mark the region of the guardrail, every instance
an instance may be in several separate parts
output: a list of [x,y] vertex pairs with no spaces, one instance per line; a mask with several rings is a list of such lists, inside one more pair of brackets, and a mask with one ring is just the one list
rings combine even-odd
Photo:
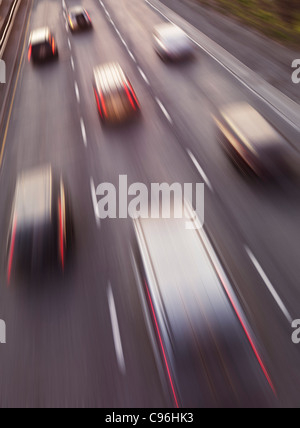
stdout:
[[11,32],[14,21],[21,2],[21,0],[14,0],[4,21],[1,29],[0,30],[0,59],[1,59],[5,50],[9,36]]

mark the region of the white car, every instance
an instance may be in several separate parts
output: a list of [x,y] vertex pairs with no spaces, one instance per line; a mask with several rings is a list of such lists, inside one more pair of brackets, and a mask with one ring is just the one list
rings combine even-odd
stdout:
[[163,24],[155,27],[153,35],[154,39],[154,47],[157,53],[163,60],[178,61],[193,57],[194,53],[194,49],[191,41],[188,37],[184,31],[177,26],[172,24]]

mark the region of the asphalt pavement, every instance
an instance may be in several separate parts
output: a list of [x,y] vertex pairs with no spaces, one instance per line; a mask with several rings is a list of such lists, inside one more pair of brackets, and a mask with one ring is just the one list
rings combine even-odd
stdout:
[[[275,386],[279,406],[298,406],[299,381],[299,348],[291,342],[291,319],[300,318],[298,279],[300,275],[299,255],[300,230],[298,225],[300,204],[298,177],[273,186],[247,180],[235,170],[218,145],[211,115],[219,106],[232,101],[247,101],[254,105],[291,141],[297,141],[298,133],[209,56],[197,48],[195,61],[179,65],[165,65],[154,53],[151,30],[164,19],[142,0],[82,0],[94,23],[94,32],[73,35],[68,31],[61,1],[34,1],[20,53],[24,50],[19,69],[13,70],[16,85],[7,108],[6,124],[1,131],[1,145],[5,145],[0,167],[0,193],[1,261],[0,316],[7,324],[7,343],[0,348],[0,407],[32,406],[167,407],[174,405],[168,382],[149,335],[130,256],[133,234],[130,220],[96,220],[91,189],[104,181],[118,185],[119,174],[127,174],[129,183],[190,183],[205,182],[205,226],[230,278],[237,297],[246,315],[261,356]],[[23,170],[47,163],[62,172],[70,188],[75,219],[76,247],[72,266],[64,278],[47,278],[40,284],[14,283],[8,286],[6,280],[5,247],[14,188],[18,174]],[[133,85],[140,101],[142,114],[139,121],[123,128],[102,129],[93,97],[92,74],[93,66],[110,61],[119,61]],[[34,68],[27,60],[27,45],[30,29],[49,25],[56,37],[60,55],[59,62]],[[15,47],[13,39],[21,29],[22,17],[21,13],[5,56],[13,55]],[[118,337],[122,352],[116,344]]]

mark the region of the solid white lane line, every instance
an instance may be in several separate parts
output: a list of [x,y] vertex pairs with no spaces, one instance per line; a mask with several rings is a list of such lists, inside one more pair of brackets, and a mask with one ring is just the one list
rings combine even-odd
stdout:
[[98,206],[97,201],[96,190],[93,178],[91,178],[90,181],[90,185],[92,200],[93,206],[96,222],[98,228],[100,228],[101,225],[100,220]]
[[117,315],[115,303],[112,290],[111,284],[109,282],[107,290],[107,295],[108,301],[111,320],[113,335],[116,354],[119,367],[122,373],[124,374],[126,373],[126,369],[123,351],[120,332]]
[[253,264],[256,269],[267,287],[280,309],[289,323],[290,324],[292,323],[293,319],[288,311],[286,307],[273,286],[271,282],[267,276],[259,263],[250,249],[246,246],[245,245],[245,249]]
[[194,165],[201,176],[205,183],[209,188],[213,193],[214,191],[213,187],[212,185],[204,171],[195,157],[192,152],[188,149],[187,148],[187,152]]
[[79,104],[80,102],[80,95],[78,85],[76,81],[75,82],[74,87],[75,85],[75,90],[77,101]]
[[87,138],[85,126],[83,118],[81,118],[80,121],[82,136],[85,147],[87,147]]
[[162,103],[159,99],[159,98],[156,97],[155,99],[160,108],[165,116],[169,122],[170,123],[172,124],[173,122],[168,112]]
[[148,85],[150,86],[150,83],[148,79],[143,71],[139,66],[138,69],[138,70],[141,75],[143,79],[147,84]]
[[70,61],[71,61],[71,65],[73,72],[75,70],[75,66],[73,57],[71,56]]

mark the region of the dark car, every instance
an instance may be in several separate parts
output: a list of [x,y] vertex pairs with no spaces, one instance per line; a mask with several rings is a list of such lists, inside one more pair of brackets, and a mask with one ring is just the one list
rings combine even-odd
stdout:
[[102,122],[105,123],[115,124],[124,122],[136,117],[140,110],[139,102],[129,80],[118,63],[110,63],[94,68],[94,92],[99,114]]
[[7,249],[8,257],[7,276],[9,282],[13,273],[29,274],[40,273],[57,266],[64,271],[68,255],[73,239],[73,225],[70,200],[62,179],[54,175],[52,167],[48,166],[22,173],[18,178],[15,191]]
[[74,32],[84,30],[89,30],[93,28],[91,20],[87,10],[80,6],[76,6],[71,8],[70,8],[68,12],[68,24],[71,31]]
[[286,141],[272,125],[258,112],[253,107],[247,103],[235,103],[222,108],[214,118],[218,130],[220,143],[234,163],[242,170],[246,172],[250,172],[261,178],[274,178],[283,174],[289,174],[289,162],[287,148],[288,145]]
[[46,28],[41,28],[33,31],[30,36],[28,54],[28,60],[34,63],[42,63],[53,59],[57,59],[59,55],[57,45],[54,37],[51,33],[49,28],[45,27]]

